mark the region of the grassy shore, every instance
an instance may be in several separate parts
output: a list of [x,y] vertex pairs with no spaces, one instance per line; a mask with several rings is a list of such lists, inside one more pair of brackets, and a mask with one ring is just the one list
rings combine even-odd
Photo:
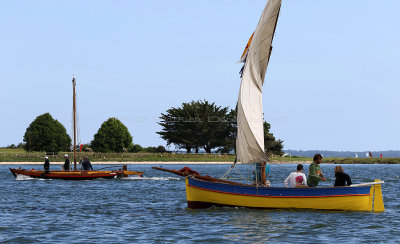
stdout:
[[[234,162],[235,158],[235,154],[192,154],[170,153],[105,153],[83,152],[78,154],[78,160],[84,156],[88,156],[92,162],[143,162],[194,162],[202,162],[206,163],[217,162]],[[22,149],[12,149],[0,148],[0,162],[43,162],[43,158],[46,154],[45,152],[27,152]],[[400,164],[400,158],[324,158],[322,163],[345,164]],[[272,163],[311,163],[312,158],[306,157],[297,157],[272,157],[271,159]],[[64,162],[64,154],[69,154],[72,159],[72,152],[60,152],[57,154],[48,154],[48,156],[51,162]]]
[[[91,161],[101,163],[124,162],[166,162],[180,162],[184,163],[186,162],[219,163],[235,162],[235,154],[198,154],[164,153],[105,153],[83,152],[78,154],[78,160],[84,156],[88,156]],[[0,148],[0,162],[6,163],[11,162],[16,163],[21,162],[43,162],[43,158],[46,154],[45,152],[27,152],[22,149],[16,149]],[[324,158],[323,163],[342,164],[400,164],[400,158]],[[272,157],[271,159],[272,163],[311,163],[313,158],[303,157],[295,157]],[[48,156],[51,162],[64,162],[64,154],[69,154],[72,159],[72,152],[60,152],[57,154],[48,154]]]
[[[199,154],[165,153],[105,153],[83,152],[78,154],[78,160],[84,156],[88,156],[91,161],[96,162],[234,162],[235,158],[235,154]],[[29,153],[21,149],[0,149],[0,162],[43,162],[43,158],[46,154],[45,152],[31,152]],[[57,155],[53,154],[48,154],[48,156],[51,162],[64,162],[64,154],[68,154],[71,160],[73,154],[70,152],[59,152]],[[287,158],[275,157],[270,160],[275,162],[286,161],[290,162],[307,161],[312,160],[309,158],[299,158],[295,157]]]
[[[163,153],[102,153],[82,152],[77,155],[78,160],[84,156],[88,156],[91,161],[96,162],[189,162],[233,162],[235,159],[235,155],[229,154],[185,154]],[[0,150],[0,162],[43,162],[46,152],[33,152],[29,153],[22,150]],[[51,162],[64,162],[64,154],[68,154],[71,161],[73,153],[69,152],[60,152],[56,155],[51,154],[46,156],[48,156]]]
[[400,158],[324,158],[322,163],[342,164],[400,164]]

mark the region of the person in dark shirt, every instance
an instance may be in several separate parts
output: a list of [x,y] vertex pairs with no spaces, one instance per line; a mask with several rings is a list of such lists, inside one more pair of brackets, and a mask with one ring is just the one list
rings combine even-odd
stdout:
[[85,156],[82,165],[83,170],[93,170],[93,168],[87,156]]
[[50,165],[50,164],[49,160],[47,156],[45,156],[44,169],[45,172],[43,173],[48,174],[49,173]]
[[69,171],[70,169],[70,162],[68,156],[68,154],[66,154],[64,155],[65,161],[65,162],[63,166],[63,168],[65,171]]
[[336,166],[335,169],[335,176],[336,178],[334,186],[346,186],[346,182],[348,187],[349,186],[352,184],[350,176],[348,174],[344,173],[343,168],[340,166]]

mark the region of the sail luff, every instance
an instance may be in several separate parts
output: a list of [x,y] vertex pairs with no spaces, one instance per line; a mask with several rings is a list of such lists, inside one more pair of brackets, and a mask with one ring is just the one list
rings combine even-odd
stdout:
[[281,0],[269,0],[266,5],[261,16],[250,45],[242,77],[238,102],[238,113],[237,124],[238,130],[236,143],[237,159],[242,163],[264,162],[268,160],[264,151],[264,140],[262,98],[262,88],[270,56],[272,40],[273,39],[279,13],[281,4]]
[[279,8],[276,19],[274,28],[271,40],[271,44],[268,58],[267,63],[269,63],[270,58],[272,51],[273,47],[272,45],[273,39],[275,35],[276,27],[278,22],[280,10],[280,8]]

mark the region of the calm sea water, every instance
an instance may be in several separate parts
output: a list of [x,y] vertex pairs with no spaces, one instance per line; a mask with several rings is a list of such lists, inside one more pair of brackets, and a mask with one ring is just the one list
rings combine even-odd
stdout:
[[[8,170],[9,165],[0,165],[0,243],[170,243],[189,243],[198,241],[208,243],[255,242],[259,243],[276,242],[304,243],[361,242],[379,242],[384,243],[399,242],[400,234],[400,195],[399,191],[400,165],[343,165],[345,172],[350,174],[354,183],[368,182],[377,179],[384,180],[383,192],[386,211],[382,213],[338,211],[296,210],[257,210],[242,208],[213,208],[202,210],[189,210],[186,205],[184,179],[177,176],[151,169],[151,165],[128,165],[129,170],[146,170],[144,179],[136,178],[105,180],[79,181],[45,180],[36,179],[26,180],[16,180]],[[290,172],[295,170],[296,165],[271,165],[272,185],[283,186],[283,181]],[[214,176],[220,176],[228,169],[229,165],[189,165],[193,170]],[[322,164],[322,169],[329,181],[325,185],[333,184],[333,165]],[[179,169],[185,165],[165,165],[164,168]],[[244,175],[251,170],[245,165],[240,165]],[[24,165],[21,167],[41,169],[40,165]],[[95,168],[104,167],[95,164]],[[305,165],[306,173],[309,165]]]

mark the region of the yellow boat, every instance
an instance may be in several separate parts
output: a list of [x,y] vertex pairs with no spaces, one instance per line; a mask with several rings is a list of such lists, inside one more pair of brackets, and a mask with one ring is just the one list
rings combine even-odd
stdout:
[[[265,167],[269,160],[264,151],[264,139],[262,99],[262,88],[272,49],[272,43],[280,11],[282,0],[269,0],[266,5],[256,28],[245,48],[241,60],[245,63],[241,71],[242,77],[237,108],[237,129],[236,148],[237,162],[243,164],[257,164],[256,169],[261,168],[259,178],[256,173],[255,185],[228,181],[223,179],[200,175],[195,171],[185,168],[179,171],[153,167],[157,169],[177,174],[185,177],[188,208],[206,208],[214,205],[221,206],[234,206],[255,208],[280,209],[288,209],[292,208],[303,209],[342,210],[367,211],[384,211],[381,186],[384,181],[379,181],[344,187],[311,187],[297,188],[269,187],[265,178]],[[235,168],[236,160],[231,168]]]
[[270,187],[246,184],[225,180],[208,176],[201,176],[196,172],[186,167],[180,170],[171,170],[158,167],[153,167],[153,169],[169,172],[185,177],[186,193],[188,208],[195,209],[207,208],[213,206],[227,206],[244,207],[266,209],[309,209],[332,210],[368,211],[383,212],[384,208],[381,186],[384,182],[377,180],[372,182],[342,187],[304,187],[300,188]]
[[256,208],[269,209],[285,209],[289,208],[306,209],[337,210],[369,211],[384,212],[384,206],[382,196],[381,185],[383,182],[378,180],[374,182],[362,184],[358,186],[340,187],[294,188],[272,187],[257,187],[249,185],[233,185],[224,183],[207,181],[188,176],[185,180],[186,184],[186,192],[188,207],[193,209],[210,207],[214,205],[221,206],[232,206]]

